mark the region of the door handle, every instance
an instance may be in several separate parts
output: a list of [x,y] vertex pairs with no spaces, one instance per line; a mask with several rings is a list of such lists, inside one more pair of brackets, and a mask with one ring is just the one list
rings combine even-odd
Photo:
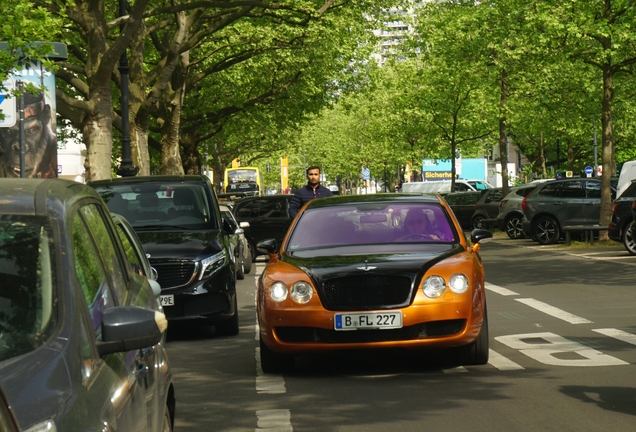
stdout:
[[138,361],[140,362],[137,362],[136,368],[134,372],[135,378],[139,380],[143,378],[148,374],[149,370],[149,369],[146,363],[142,361]]

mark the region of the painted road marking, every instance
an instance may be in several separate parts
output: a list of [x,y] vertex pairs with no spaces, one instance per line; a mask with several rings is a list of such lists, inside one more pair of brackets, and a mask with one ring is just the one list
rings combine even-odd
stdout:
[[592,331],[599,333],[630,344],[636,345],[636,335],[631,334],[617,329],[611,328],[606,328],[602,329],[593,329]]
[[485,288],[496,293],[504,296],[508,296],[519,295],[519,294],[506,288],[501,287],[487,282],[485,284]]
[[522,353],[535,360],[546,365],[559,366],[591,367],[625,365],[630,364],[619,359],[575,342],[550,332],[538,333],[521,334],[495,337],[495,339],[513,349],[517,349]]
[[592,321],[577,316],[555,307],[543,302],[530,298],[525,298],[521,299],[515,299],[515,300],[542,312],[572,324],[583,324],[592,323]]
[[292,432],[293,430],[290,419],[291,415],[290,410],[286,409],[275,409],[273,410],[264,410],[256,411],[257,419],[257,427],[254,432],[260,432],[264,431],[271,432]]
[[465,367],[461,366],[456,367],[446,369],[442,369],[443,372],[447,374],[461,373],[468,372],[468,371]]
[[286,393],[285,382],[282,376],[278,375],[266,374],[262,371],[260,363],[260,349],[258,346],[255,351],[256,365],[256,389],[258,394],[279,394]]
[[516,370],[522,370],[526,369],[491,349],[489,351],[489,361],[488,363],[499,370],[505,371]]

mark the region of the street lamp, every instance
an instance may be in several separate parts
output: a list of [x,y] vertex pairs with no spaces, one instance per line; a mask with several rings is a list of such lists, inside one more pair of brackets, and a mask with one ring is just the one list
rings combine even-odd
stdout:
[[[121,109],[122,125],[121,136],[122,152],[121,163],[116,173],[123,177],[135,176],[138,172],[138,168],[133,166],[132,162],[130,144],[129,112],[128,101],[129,86],[128,85],[128,74],[129,68],[125,49],[119,60],[119,68],[121,80]],[[119,0],[119,17],[126,15],[125,0]],[[120,35],[123,31],[125,26],[122,22],[120,25]]]

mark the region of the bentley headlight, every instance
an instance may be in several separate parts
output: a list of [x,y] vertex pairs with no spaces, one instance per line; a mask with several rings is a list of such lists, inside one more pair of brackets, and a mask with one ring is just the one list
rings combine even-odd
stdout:
[[287,287],[284,283],[280,282],[276,282],[271,285],[269,290],[270,296],[274,301],[279,302],[284,301],[287,297],[288,291]]
[[201,261],[201,275],[199,279],[206,278],[212,275],[216,271],[223,266],[226,256],[225,250],[218,253],[202,260]]
[[455,293],[459,294],[464,293],[468,289],[469,283],[468,277],[463,274],[458,274],[453,275],[450,279],[449,284],[450,289]]
[[313,295],[313,290],[311,286],[306,282],[296,282],[292,287],[291,292],[291,296],[293,300],[300,304],[304,304],[310,301]]
[[445,281],[442,277],[438,276],[430,276],[424,281],[423,286],[423,291],[426,296],[432,298],[437,298],[441,296],[444,292],[446,286]]

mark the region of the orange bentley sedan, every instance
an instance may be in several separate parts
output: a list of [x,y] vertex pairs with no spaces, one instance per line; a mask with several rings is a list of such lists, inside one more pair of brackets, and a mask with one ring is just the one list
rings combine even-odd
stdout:
[[349,349],[398,348],[457,348],[465,364],[484,364],[488,362],[489,346],[483,263],[479,255],[480,243],[492,238],[491,232],[475,229],[468,242],[452,211],[443,199],[436,195],[378,194],[340,196],[311,200],[296,217],[281,245],[271,238],[260,242],[257,247],[269,254],[270,260],[258,281],[257,308],[260,331],[260,354],[262,370],[267,373],[290,371],[294,367],[295,355]]

